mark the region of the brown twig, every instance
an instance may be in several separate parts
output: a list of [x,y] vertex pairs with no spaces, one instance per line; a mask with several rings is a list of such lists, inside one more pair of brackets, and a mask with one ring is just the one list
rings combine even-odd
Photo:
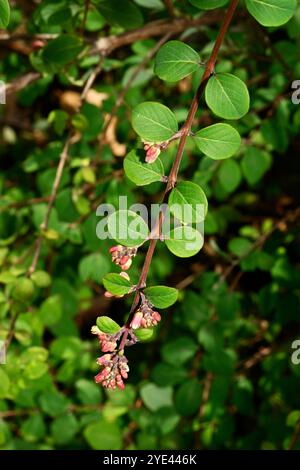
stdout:
[[162,36],[169,33],[174,34],[182,32],[191,27],[208,26],[218,23],[222,19],[224,15],[222,11],[212,11],[207,14],[202,15],[200,18],[192,19],[183,18],[177,19],[160,20],[151,22],[140,28],[118,35],[105,37],[98,39],[91,49],[89,54],[95,54],[100,53],[104,55],[108,55],[116,49],[133,43],[139,40],[146,39],[157,36]]

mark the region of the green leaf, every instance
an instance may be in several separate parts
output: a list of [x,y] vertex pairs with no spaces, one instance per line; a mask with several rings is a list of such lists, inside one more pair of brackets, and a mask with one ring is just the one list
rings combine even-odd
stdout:
[[207,199],[205,194],[201,187],[194,183],[190,182],[179,182],[171,192],[169,196],[168,204],[171,212],[177,219],[186,224],[195,222],[196,223],[202,222],[206,216],[208,205]]
[[133,332],[140,342],[148,341],[152,338],[154,333],[154,329],[152,328],[140,328],[136,330]]
[[48,43],[43,50],[43,58],[46,64],[47,64],[53,68],[53,70],[56,70],[77,58],[83,47],[82,41],[79,37],[68,35],[61,35]]
[[199,150],[209,157],[215,160],[220,160],[228,158],[235,154],[238,150],[241,143],[241,138],[238,132],[231,125],[219,123],[220,124],[215,124],[200,130],[196,134],[194,138]]
[[117,333],[121,328],[116,322],[109,317],[105,316],[102,316],[97,318],[96,323],[99,329],[103,332],[111,335]]
[[178,412],[183,416],[190,416],[197,412],[199,408],[201,402],[201,398],[202,388],[200,382],[195,378],[194,378],[184,382],[177,391],[175,397],[175,405]]
[[187,371],[177,365],[176,366],[168,364],[162,363],[158,363],[154,368],[151,374],[151,377],[156,384],[161,387],[172,386],[181,383],[186,380],[187,376]]
[[10,380],[6,372],[4,370],[2,365],[0,368],[0,398],[6,398],[8,395],[9,390],[10,386]]
[[117,424],[110,422],[102,420],[97,421],[90,424],[85,428],[83,433],[85,438],[92,449],[99,450],[117,450],[122,448],[122,433]]
[[66,397],[61,393],[55,390],[45,390],[39,400],[41,408],[45,413],[53,417],[57,416],[67,410],[68,401]]
[[60,295],[54,295],[47,298],[41,305],[39,312],[39,317],[44,325],[48,326],[55,325],[60,319],[62,315],[63,311],[62,303]]
[[46,432],[46,426],[42,417],[41,414],[34,414],[22,423],[21,428],[21,434],[26,441],[31,442],[35,442],[42,439],[45,436]]
[[239,164],[234,160],[228,160],[223,162],[219,170],[218,178],[222,186],[226,192],[230,193],[234,191],[239,185],[242,179],[242,175]]
[[193,358],[198,348],[196,343],[190,338],[185,336],[178,338],[169,342],[164,345],[161,352],[162,354],[162,358],[167,362],[172,365],[176,365],[183,364],[189,360]]
[[125,246],[138,246],[144,243],[147,239],[149,235],[149,231],[148,226],[141,216],[132,211],[121,210],[113,213],[108,217],[107,222],[109,232],[113,239]]
[[205,97],[207,105],[216,115],[226,119],[232,120],[241,118],[248,112],[250,100],[248,90],[244,82],[234,75],[227,73],[221,73],[213,76],[208,81],[205,91]]
[[228,3],[228,0],[189,0],[192,5],[200,9],[207,10],[214,9],[223,6]]
[[103,279],[103,284],[106,290],[114,295],[124,295],[130,292],[132,285],[128,280],[118,274],[112,273],[108,273]]
[[96,384],[90,380],[88,379],[82,379],[84,378],[77,380],[75,386],[76,386],[77,394],[78,398],[82,404],[87,405],[97,405],[100,403],[101,399],[101,388]]
[[68,443],[73,439],[77,432],[79,428],[79,424],[75,416],[71,413],[65,414],[67,415],[60,416],[53,420],[51,424],[51,433],[55,442],[59,445],[62,445]]
[[252,243],[247,239],[240,237],[236,237],[229,241],[228,247],[230,252],[239,257],[243,257],[244,256],[250,251],[252,247]]
[[10,8],[8,0],[0,0],[0,28],[4,29],[8,26],[10,17]]
[[253,147],[248,147],[244,156],[241,163],[242,170],[245,177],[249,185],[253,185],[257,183],[263,176],[270,167],[271,163],[271,158],[270,154],[264,151],[257,149]]
[[198,231],[188,225],[183,227],[178,227],[172,230],[166,237],[165,241],[168,248],[174,255],[184,258],[193,256],[200,251],[202,247],[204,242],[204,238]]
[[45,271],[40,270],[36,271],[31,275],[31,279],[38,287],[43,288],[49,287],[49,286],[51,283],[51,278],[49,274]]
[[30,279],[23,277],[18,279],[16,286],[14,288],[13,292],[13,296],[14,298],[23,302],[29,302],[32,298],[34,294],[34,284],[31,279]]
[[166,43],[162,46],[155,57],[154,72],[160,79],[171,82],[175,82],[189,75],[199,68],[200,59],[198,53],[188,45],[180,41],[173,40]]
[[282,25],[286,23],[290,20],[294,13],[296,9],[297,5],[297,0],[246,0],[246,6],[251,15],[261,24],[264,26],[274,26],[274,27]]
[[163,407],[172,405],[172,399],[173,391],[171,387],[159,387],[152,383],[148,383],[143,385],[140,391],[141,398],[146,406],[148,408],[152,411],[156,411]]
[[154,182],[160,181],[164,175],[164,168],[161,161],[158,157],[152,164],[142,162],[141,160],[145,158],[145,152],[138,150],[132,150],[126,157],[124,160],[124,168],[126,176],[133,182],[138,186],[147,185]]
[[102,278],[109,270],[110,264],[107,258],[103,255],[99,253],[95,253],[82,257],[79,264],[79,270],[80,278],[84,281],[88,280],[92,280],[99,283]]
[[127,0],[122,0],[122,5],[121,9],[119,0],[109,0],[105,1],[102,1],[97,5],[98,9],[103,16],[108,22],[110,24],[114,25],[118,25],[126,29],[131,29],[140,27],[143,23],[143,17],[140,11],[131,1]]
[[178,124],[175,116],[171,110],[164,105],[157,102],[148,101],[140,104],[135,107],[132,112],[132,125],[136,133],[145,141],[153,143],[163,142],[171,138],[178,130]]
[[144,292],[147,298],[154,307],[161,308],[166,308],[172,305],[177,301],[178,295],[178,290],[174,288],[163,286],[155,286],[144,289]]

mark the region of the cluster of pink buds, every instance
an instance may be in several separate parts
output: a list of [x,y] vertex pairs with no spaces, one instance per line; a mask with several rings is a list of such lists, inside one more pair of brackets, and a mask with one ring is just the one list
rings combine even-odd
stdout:
[[97,326],[93,326],[91,330],[92,333],[98,335],[99,344],[102,352],[112,352],[116,349],[117,345],[117,339],[116,335],[112,335],[102,332]]
[[128,362],[127,358],[123,355],[123,351],[118,352],[120,353],[106,354],[101,357],[97,359],[97,363],[103,367],[100,373],[95,376],[95,383],[101,383],[103,387],[107,388],[114,389],[118,388],[123,390],[125,386],[123,379],[127,379],[129,369]]
[[148,328],[156,326],[161,319],[160,314],[156,311],[153,310],[153,307],[150,302],[146,299],[144,295],[142,295],[142,301],[138,309],[135,313],[134,317],[130,325],[132,329],[144,328]]
[[117,245],[115,246],[114,246],[109,250],[112,255],[112,261],[119,266],[120,266],[121,269],[125,271],[129,269],[132,263],[132,258],[136,257],[137,251],[137,247],[126,247],[121,245]]
[[143,142],[144,146],[144,149],[146,153],[145,161],[148,163],[153,163],[157,158],[161,152],[161,149],[159,144],[156,144],[148,142]]

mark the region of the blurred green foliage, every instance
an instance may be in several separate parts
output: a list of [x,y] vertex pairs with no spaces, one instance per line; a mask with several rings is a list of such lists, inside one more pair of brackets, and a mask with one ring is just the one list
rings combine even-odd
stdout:
[[[250,16],[253,0],[242,1],[221,52],[215,71],[236,75],[248,84],[251,99],[250,110],[241,120],[231,122],[243,137],[239,153],[229,160],[210,160],[192,142],[188,142],[180,172],[181,177],[199,184],[208,196],[209,208],[205,224],[206,239],[203,250],[189,261],[177,259],[161,243],[151,266],[148,285],[165,284],[180,288],[178,303],[163,312],[163,319],[151,339],[128,350],[131,371],[125,390],[103,392],[92,380],[98,369],[96,358],[99,354],[97,342],[89,333],[98,315],[109,315],[121,325],[129,310],[130,301],[103,299],[102,277],[111,271],[117,272],[107,251],[113,242],[99,240],[96,235],[96,206],[103,201],[117,205],[118,195],[127,195],[130,203],[159,200],[164,184],[157,182],[138,190],[123,174],[123,157],[141,143],[131,127],[130,110],[143,101],[159,101],[171,108],[180,124],[184,121],[202,72],[198,70],[178,83],[164,83],[154,76],[152,51],[159,38],[150,36],[103,51],[106,37],[121,35],[159,19],[173,25],[162,0],[91,1],[87,12],[84,0],[42,0],[37,7],[35,2],[13,2],[7,29],[10,38],[0,38],[1,56],[0,79],[13,85],[0,109],[2,132],[0,140],[0,340],[5,341],[11,332],[6,364],[0,365],[0,449],[190,449],[299,449],[299,408],[300,366],[291,363],[292,343],[299,335],[299,270],[299,160],[300,108],[291,102],[291,82],[300,78],[299,55],[300,5],[285,26],[263,28]],[[204,0],[174,1],[175,15],[192,23],[174,35],[195,49],[203,62],[207,59],[224,13],[224,1],[214,2],[221,15],[204,27],[191,24],[201,15],[211,15]],[[60,155],[69,132],[76,130],[76,139],[72,142],[47,229],[40,228],[46,213]],[[218,121],[203,101],[194,126],[199,130]],[[80,92],[100,60],[103,67],[84,103],[80,108]],[[41,251],[34,275],[27,277],[38,236],[42,238]],[[174,142],[161,157],[166,170],[170,168],[177,147]],[[133,262],[131,278],[136,282],[144,256],[142,251]],[[6,1],[0,1],[1,26],[6,27],[8,16]],[[294,2],[287,1],[287,19],[291,17]],[[29,80],[22,86],[21,77]]]

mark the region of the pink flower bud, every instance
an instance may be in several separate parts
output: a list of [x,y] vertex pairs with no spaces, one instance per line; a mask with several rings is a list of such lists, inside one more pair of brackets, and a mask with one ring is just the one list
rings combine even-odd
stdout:
[[159,147],[153,146],[147,150],[146,155],[145,161],[148,163],[152,163],[156,160],[160,153],[160,151]]
[[110,361],[111,359],[111,354],[106,354],[97,359],[97,363],[101,365],[105,364],[105,363]]
[[122,271],[121,273],[120,271],[120,276],[129,281],[130,281],[130,277],[126,272]]
[[138,310],[135,314],[130,326],[131,326],[132,329],[136,329],[140,328],[142,319],[143,319],[143,314],[142,312]]
[[109,293],[111,292],[105,291],[104,295],[106,298],[110,298],[114,297],[113,294]]

